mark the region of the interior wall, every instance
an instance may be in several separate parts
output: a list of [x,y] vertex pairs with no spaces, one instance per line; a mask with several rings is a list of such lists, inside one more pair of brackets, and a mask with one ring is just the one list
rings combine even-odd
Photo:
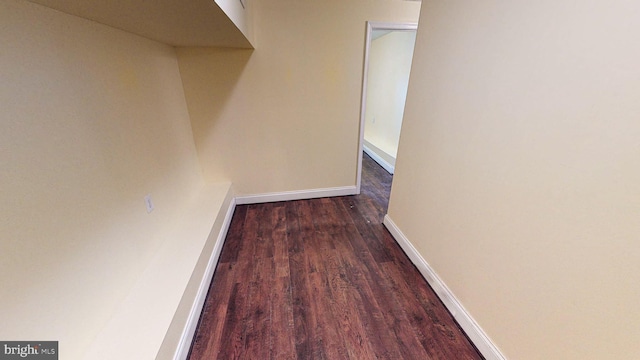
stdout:
[[364,139],[382,151],[395,162],[402,123],[412,58],[416,35],[416,31],[393,31],[372,41],[369,52],[369,64],[367,82],[367,90]]
[[256,50],[193,48],[178,48],[177,54],[196,144],[205,178],[212,181],[232,181],[238,195],[347,186],[355,186],[359,135],[359,116],[366,21],[417,22],[420,2],[377,0],[303,2],[291,0],[268,0],[253,3],[254,31],[256,38]]
[[[161,232],[182,205],[203,183],[194,145],[175,52],[171,47],[21,0],[0,1],[0,185],[0,331],[2,340],[59,340],[61,353],[65,359],[79,359],[160,245]],[[143,197],[152,194],[155,210],[147,215]]]
[[566,0],[522,1],[444,1],[423,0],[415,53],[389,210],[390,217],[509,359],[632,359],[640,357],[640,313],[635,309],[640,301],[640,244],[637,239],[640,232],[640,80],[640,3],[630,1],[580,2]]

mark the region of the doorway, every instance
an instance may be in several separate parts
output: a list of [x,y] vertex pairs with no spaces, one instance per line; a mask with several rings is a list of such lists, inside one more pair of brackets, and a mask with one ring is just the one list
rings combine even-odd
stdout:
[[417,27],[415,23],[389,23],[367,22],[366,33],[360,120],[360,133],[357,178],[357,190],[360,194],[362,174],[362,156],[363,151],[388,172],[393,175],[395,168],[395,164],[409,77]]

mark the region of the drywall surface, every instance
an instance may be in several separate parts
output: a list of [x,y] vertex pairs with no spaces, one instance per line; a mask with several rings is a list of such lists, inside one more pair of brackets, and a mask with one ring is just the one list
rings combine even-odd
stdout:
[[420,2],[375,0],[304,2],[288,0],[253,1],[254,33],[256,37],[256,50],[193,48],[178,48],[177,53],[197,149],[205,177],[208,181],[231,181],[238,195],[350,186],[355,184],[358,153],[360,104],[366,21],[417,22]]
[[[171,47],[24,1],[7,0],[0,2],[0,137],[0,316],[0,340],[59,340],[61,359],[79,359],[117,308],[162,244],[163,229],[170,226],[191,195],[203,185],[175,54]],[[148,215],[143,197],[150,193],[156,209]]]
[[635,359],[640,357],[640,280],[640,121],[640,21],[640,2],[616,0],[607,2],[541,1],[423,1],[389,212],[390,216],[482,327],[509,359]]
[[415,41],[416,31],[393,31],[372,41],[369,50],[369,63],[367,81],[367,97],[366,102],[364,139],[385,153],[395,161],[400,134]]

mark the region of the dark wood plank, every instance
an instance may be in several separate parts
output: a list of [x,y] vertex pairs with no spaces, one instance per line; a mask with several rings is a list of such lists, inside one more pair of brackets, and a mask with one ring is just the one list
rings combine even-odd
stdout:
[[190,351],[190,358],[201,358],[206,354],[216,353],[219,351],[222,334],[226,319],[229,313],[228,309],[230,296],[232,294],[236,276],[234,273],[235,267],[233,262],[236,260],[242,243],[241,239],[244,228],[247,206],[236,206],[225,244],[226,252],[222,252],[211,284],[208,293],[194,338],[193,346]]
[[232,266],[226,265],[217,267],[216,272],[217,275],[212,282],[194,339],[194,344],[191,350],[191,358],[200,358],[206,353],[216,352],[219,348],[222,337],[222,332],[228,312],[229,299],[229,295],[233,290],[235,284],[234,279]]
[[[345,306],[350,306],[360,319],[358,321],[370,342],[375,354],[380,355],[385,358],[392,357],[397,358],[398,353],[396,344],[388,339],[383,312],[371,287],[371,283],[366,275],[368,272],[365,263],[374,259],[370,256],[363,261],[357,257],[350,240],[350,234],[345,229],[354,227],[348,216],[344,216],[337,210],[340,205],[340,198],[321,199],[325,213],[327,228],[319,232],[333,243],[333,248],[337,256],[335,261],[329,263],[332,267],[331,271],[334,275],[334,280],[331,285],[335,292],[340,290],[345,300]],[[374,287],[378,285],[373,283]]]
[[313,313],[317,322],[316,341],[324,350],[324,358],[329,359],[345,358],[349,351],[348,337],[341,336],[345,330],[343,324],[344,320],[335,296],[331,292],[330,283],[330,273],[326,266],[328,262],[335,261],[334,255],[331,251],[331,245],[317,228],[316,220],[314,211],[322,200],[314,199],[307,201],[299,202],[299,215],[301,228],[305,229],[305,256],[308,262],[307,272],[309,291],[311,298],[311,306],[308,310]]
[[[380,352],[380,344],[367,335],[367,323],[356,305],[362,303],[356,290],[357,285],[348,280],[347,273],[343,259],[344,253],[336,250],[339,243],[329,235],[335,223],[329,211],[331,200],[327,199],[317,199],[310,202],[313,210],[313,219],[315,230],[315,240],[318,244],[319,253],[323,255],[323,272],[326,291],[331,298],[332,309],[327,310],[334,312],[338,327],[341,331],[340,335],[344,340],[346,355],[351,358],[358,359],[366,359],[375,358],[375,354]],[[345,354],[341,354],[341,358],[345,358]]]
[[317,341],[320,337],[318,326],[317,312],[313,311],[314,303],[310,289],[309,270],[312,267],[308,264],[307,249],[309,234],[309,229],[305,229],[301,224],[298,215],[300,202],[288,202],[286,206],[286,221],[288,230],[290,279],[291,287],[295,337],[296,355],[298,359],[309,358],[326,359],[325,349],[321,341]]
[[296,355],[293,310],[292,292],[290,274],[288,247],[289,240],[287,236],[286,225],[286,213],[284,204],[279,204],[274,209],[272,214],[274,253],[275,276],[274,285],[271,289],[270,297],[269,301],[271,302],[273,311],[272,319],[273,323],[273,329],[278,329],[271,332],[271,341],[272,347],[269,359],[295,359]]
[[258,215],[259,223],[255,244],[256,248],[251,265],[253,272],[249,284],[249,302],[246,315],[244,345],[243,357],[250,359],[270,359],[272,344],[271,344],[273,305],[270,298],[271,290],[275,284],[274,247],[272,233],[273,226],[271,220],[273,205],[267,204],[259,207]]
[[478,359],[482,358],[415,267],[382,224],[391,188],[392,176],[365,155],[363,156],[362,195],[244,206],[237,206],[191,349],[190,359]]
[[[405,320],[404,311],[396,300],[391,295],[392,287],[385,277],[376,276],[380,271],[372,255],[365,252],[366,258],[357,260],[354,256],[348,257],[354,253],[351,243],[364,243],[364,241],[355,230],[355,225],[345,226],[337,237],[343,239],[344,248],[338,249],[344,256],[347,268],[344,272],[351,282],[358,285],[359,298],[354,299],[363,317],[367,318],[371,328],[370,337],[377,338],[376,342],[384,346],[379,352],[386,358],[396,358],[401,359],[410,358],[414,353],[408,349],[419,349],[421,345],[412,331],[405,331],[409,321],[399,321],[399,319]],[[347,220],[348,216],[340,211],[342,203],[336,199],[334,213]],[[373,266],[374,272],[370,271]]]
[[221,254],[219,260],[219,264],[228,264],[236,261],[243,243],[241,240],[248,206],[237,206],[234,212],[229,228],[228,234],[224,245],[225,249]]
[[[241,239],[242,245],[240,249],[236,266],[237,275],[234,279],[235,283],[234,287],[230,295],[227,315],[223,331],[222,341],[219,349],[215,349],[216,358],[223,359],[237,359],[244,355],[246,348],[246,335],[249,330],[247,313],[250,306],[250,280],[253,273],[253,259],[257,249],[256,242],[259,224],[258,217],[258,211],[255,207],[249,206],[246,213],[245,224],[243,228]],[[203,358],[207,358],[211,354],[204,354]]]

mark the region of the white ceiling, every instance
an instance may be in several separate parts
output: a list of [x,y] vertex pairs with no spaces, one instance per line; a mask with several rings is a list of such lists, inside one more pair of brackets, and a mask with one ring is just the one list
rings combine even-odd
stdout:
[[175,46],[214,46],[252,48],[248,40],[213,0],[28,0],[69,14],[78,16],[133,33],[154,40]]

